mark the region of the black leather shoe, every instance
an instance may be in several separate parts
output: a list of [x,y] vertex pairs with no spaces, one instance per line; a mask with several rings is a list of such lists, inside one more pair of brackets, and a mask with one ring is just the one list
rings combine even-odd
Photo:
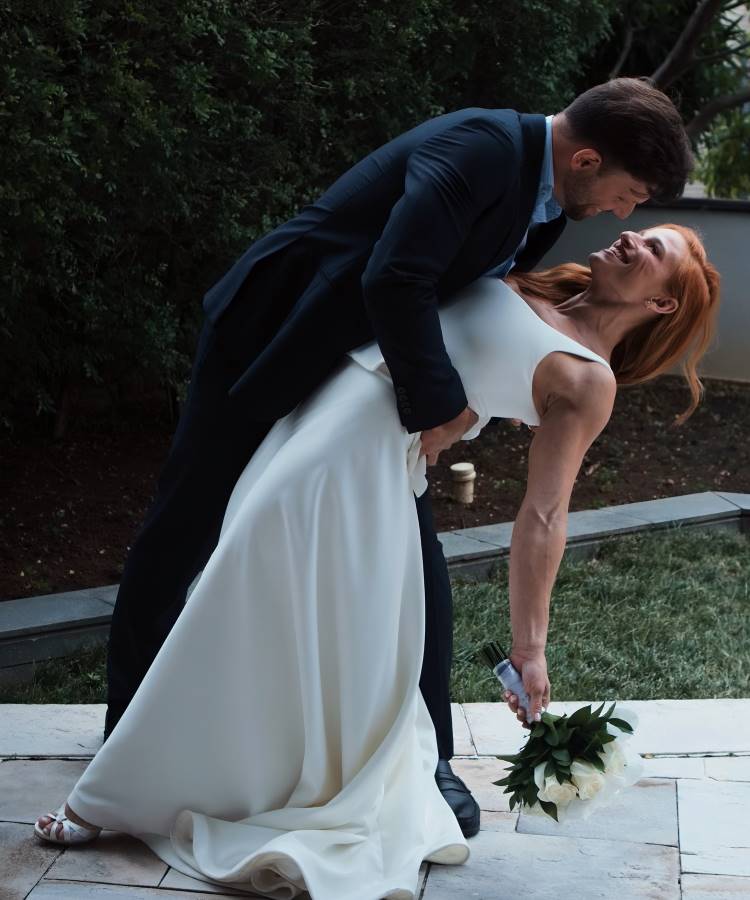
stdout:
[[439,759],[435,777],[438,786],[443,796],[453,811],[461,828],[464,837],[468,838],[477,834],[480,828],[480,809],[478,804],[463,781],[453,773],[449,759]]

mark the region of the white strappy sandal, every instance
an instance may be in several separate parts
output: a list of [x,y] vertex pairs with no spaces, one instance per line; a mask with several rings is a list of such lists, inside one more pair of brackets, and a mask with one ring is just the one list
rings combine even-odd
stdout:
[[[49,831],[42,830],[38,821],[46,816],[40,816],[34,826],[34,831],[37,836],[48,842],[67,845],[90,842],[100,834],[101,828],[92,829],[78,824],[70,819],[65,814],[65,801],[56,812],[47,813],[53,820],[47,827]],[[62,837],[57,837],[58,824],[62,824]]]

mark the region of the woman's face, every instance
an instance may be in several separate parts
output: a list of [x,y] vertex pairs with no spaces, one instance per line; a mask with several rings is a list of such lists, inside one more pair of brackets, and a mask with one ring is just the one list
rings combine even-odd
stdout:
[[[689,253],[687,242],[680,233],[672,229],[656,227],[639,232],[623,231],[618,239],[609,247],[591,254],[589,260],[592,276],[592,287],[597,295],[622,303],[642,304],[654,297],[654,301],[670,299],[667,285],[671,277]],[[660,311],[672,312],[666,308]]]

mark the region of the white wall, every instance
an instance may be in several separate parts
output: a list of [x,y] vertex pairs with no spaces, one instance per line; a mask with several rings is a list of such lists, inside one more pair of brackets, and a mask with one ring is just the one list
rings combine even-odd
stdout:
[[569,222],[561,239],[546,256],[541,265],[552,265],[566,261],[587,262],[588,253],[611,244],[624,229],[634,230],[669,222],[694,227],[703,237],[709,257],[722,275],[722,294],[717,335],[714,347],[704,358],[701,372],[706,376],[745,381],[750,381],[750,204],[712,204],[707,208],[690,208],[687,203],[667,208],[638,208],[627,220],[621,221],[608,212],[582,222]]

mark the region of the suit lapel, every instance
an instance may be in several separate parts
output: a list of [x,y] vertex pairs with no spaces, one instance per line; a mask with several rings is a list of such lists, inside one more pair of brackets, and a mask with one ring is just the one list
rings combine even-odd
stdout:
[[514,268],[519,271],[531,271],[556,242],[564,230],[567,218],[563,212],[561,215],[551,221],[534,226],[530,229],[527,243],[523,250],[516,258]]
[[544,114],[519,114],[522,146],[518,190],[514,203],[506,199],[497,210],[494,227],[494,252],[482,271],[486,271],[500,264],[515,252],[528,228],[538,192],[546,137],[546,122]]

